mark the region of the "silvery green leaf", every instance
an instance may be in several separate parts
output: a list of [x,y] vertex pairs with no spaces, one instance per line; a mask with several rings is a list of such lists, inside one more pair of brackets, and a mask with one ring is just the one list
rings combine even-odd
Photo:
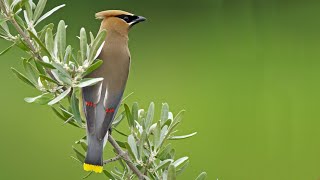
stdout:
[[85,87],[91,86],[96,84],[104,80],[102,79],[104,78],[84,78],[84,80],[83,78],[77,86],[78,87],[82,88]]
[[51,10],[43,15],[43,16],[40,17],[37,22],[36,25],[40,23],[42,21],[51,15],[56,11],[65,6],[65,4],[63,4],[61,5],[56,7]]
[[171,164],[172,165],[169,165],[167,177],[167,180],[176,180],[176,170],[175,166]]
[[17,22],[22,28],[27,28],[25,27],[25,23],[21,18],[21,17],[16,14],[15,13],[14,18]]
[[83,61],[81,61],[83,64],[84,60],[86,60],[87,56],[86,57],[87,53],[87,37],[86,32],[84,28],[81,28],[80,33],[80,43],[81,59]]
[[[25,3],[26,14],[25,18],[26,16],[28,20],[31,20],[33,16],[32,5],[32,1],[27,0],[29,1]],[[28,22],[27,24],[29,24]]]
[[135,121],[136,127],[137,130],[138,128],[138,131],[141,135],[143,132],[143,128],[139,123],[138,121]]
[[24,82],[29,85],[33,87],[36,87],[30,80],[21,73],[15,69],[13,68],[11,68],[11,69],[16,76]]
[[16,45],[14,42],[12,45],[11,45],[7,48],[1,52],[0,51],[0,56],[3,55],[10,50],[10,49]]
[[154,138],[154,142],[155,150],[157,150],[160,145],[161,141],[160,143],[161,133],[161,125],[159,120],[158,123],[157,123],[155,128],[153,132]]
[[134,138],[133,135],[129,135],[128,138],[128,143],[131,150],[136,160],[138,160],[138,152],[136,143]]
[[168,126],[166,125],[162,127],[164,128],[161,129],[160,140],[160,147],[164,142],[165,138],[168,132]]
[[98,51],[105,40],[106,36],[106,31],[104,30],[100,32],[99,33],[94,41],[90,50],[89,58],[88,58],[90,62],[94,61],[95,59],[95,57]]
[[124,111],[118,115],[114,120],[112,123],[113,127],[117,127],[121,122],[124,118],[125,116],[125,111]]
[[173,116],[172,112],[169,112],[168,115],[168,119],[173,120]]
[[97,51],[95,57],[94,55],[94,60],[98,58],[99,56],[100,55],[105,43],[105,40],[100,46]]
[[79,106],[79,101],[76,96],[76,91],[74,88],[71,98],[71,102],[70,102],[73,115],[75,119],[80,126],[82,126],[82,120],[80,115]]
[[71,89],[71,87],[70,87],[54,99],[47,104],[51,106],[57,103],[63,99],[70,93]]
[[168,120],[169,106],[167,103],[163,103],[162,106],[160,119],[161,123],[162,126],[165,122],[166,121]]
[[55,46],[56,44],[58,52],[58,56],[62,62],[63,58],[64,60],[64,56],[66,48],[66,26],[64,21],[62,20],[61,20],[58,25],[57,33],[55,39],[56,37],[55,42]]
[[205,180],[207,176],[207,173],[206,172],[202,172],[196,179],[197,180]]
[[170,165],[173,161],[172,159],[167,159],[165,160],[160,162],[158,166],[156,166],[155,171],[161,170],[164,169]]
[[144,117],[145,113],[144,109],[139,109],[138,112],[138,118],[140,119]]
[[145,129],[147,129],[147,131],[150,127],[153,121],[154,113],[154,104],[155,103],[151,102],[149,107],[145,122]]
[[138,148],[139,155],[139,159],[142,160],[143,160],[145,154],[144,151],[144,144],[147,138],[147,134],[146,131],[143,131],[141,136]]
[[52,30],[53,29],[49,28],[46,30],[45,39],[45,44],[47,49],[51,55],[56,56],[54,53],[54,42]]
[[103,61],[101,60],[97,60],[91,65],[90,65],[83,75],[83,76],[87,76],[88,75],[100,67],[103,63]]
[[173,140],[177,140],[189,138],[197,134],[197,132],[192,133],[187,135],[178,136],[174,136],[168,139]]
[[[90,45],[92,46],[94,42],[94,38],[95,40],[93,33],[92,32],[88,33],[90,34]],[[89,57],[89,56],[88,55],[88,57]]]
[[35,97],[28,97],[24,99],[27,103],[36,103],[41,105],[45,105],[46,104],[54,98],[54,96],[53,95],[49,93],[46,93],[39,96]]
[[68,45],[66,49],[65,55],[64,58],[64,63],[67,64],[68,64],[71,58],[72,53],[72,49],[71,45]]
[[160,160],[164,160],[167,159],[168,154],[169,154],[172,149],[171,144],[167,144],[164,149],[159,152],[158,157]]
[[60,64],[53,62],[50,63],[57,69],[57,70],[71,81],[72,77],[71,76],[65,68],[64,70],[64,67]]
[[39,0],[34,12],[33,17],[33,21],[36,22],[41,15],[44,9],[47,2],[47,0]]
[[0,23],[2,24],[0,24],[4,31],[5,31],[6,35],[11,35],[10,32],[7,22],[6,21],[8,20],[5,20]]
[[46,68],[51,69],[55,69],[55,67],[49,63],[47,63],[43,61],[36,60],[34,61],[40,64],[40,65]]
[[176,170],[176,174],[178,175],[185,171],[185,170],[188,166],[189,165],[189,161],[188,161],[182,165],[180,169]]
[[[69,117],[65,117],[57,110],[53,107],[51,107],[53,111],[55,114],[56,115],[65,122],[68,121],[68,120],[70,116]],[[73,126],[79,128],[79,126],[78,125],[71,121],[68,122],[68,123]]]
[[26,22],[28,27],[31,27],[32,25],[27,13],[27,11],[23,11],[24,15],[24,18]]
[[183,157],[179,159],[174,162],[173,161],[173,165],[177,168],[180,166],[190,158],[187,157]]
[[18,4],[22,1],[20,0],[14,0],[10,6],[11,11],[13,11],[17,5]]

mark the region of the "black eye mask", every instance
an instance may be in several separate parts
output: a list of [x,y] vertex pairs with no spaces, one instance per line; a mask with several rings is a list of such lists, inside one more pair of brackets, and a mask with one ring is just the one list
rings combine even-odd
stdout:
[[123,20],[128,23],[132,23],[133,22],[139,18],[138,16],[134,16],[133,14],[133,16],[129,15],[119,15],[114,17],[117,17]]

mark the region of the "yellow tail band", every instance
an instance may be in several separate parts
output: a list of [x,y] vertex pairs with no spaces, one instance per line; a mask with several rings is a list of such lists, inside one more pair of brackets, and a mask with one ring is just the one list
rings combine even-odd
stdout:
[[93,165],[84,163],[83,166],[84,170],[87,171],[94,171],[96,173],[102,173],[103,170],[103,166]]

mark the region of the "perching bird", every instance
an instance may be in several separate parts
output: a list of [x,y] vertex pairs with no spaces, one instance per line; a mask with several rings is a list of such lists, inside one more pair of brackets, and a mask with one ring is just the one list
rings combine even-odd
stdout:
[[125,89],[129,71],[131,58],[128,46],[128,32],[133,25],[146,20],[144,17],[135,15],[124,11],[116,10],[108,10],[96,14],[96,18],[103,20],[99,31],[106,30],[107,34],[104,45],[98,59],[103,60],[103,64],[95,71],[88,75],[88,78],[96,78],[103,77],[104,79],[101,83],[88,87],[82,88],[82,98],[83,108],[87,123],[87,136],[88,146],[84,166],[84,170],[89,171],[93,171],[97,173],[101,173],[103,169],[103,149],[108,137],[108,132],[119,107]]

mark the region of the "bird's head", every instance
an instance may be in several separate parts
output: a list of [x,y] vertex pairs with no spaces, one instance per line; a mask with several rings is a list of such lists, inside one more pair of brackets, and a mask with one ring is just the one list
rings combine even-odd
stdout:
[[135,15],[131,13],[120,10],[106,10],[108,11],[104,11],[96,13],[96,18],[98,19],[102,19],[101,28],[102,29],[109,31],[115,31],[121,34],[126,35],[127,35],[131,27],[138,23],[147,20],[144,17]]

